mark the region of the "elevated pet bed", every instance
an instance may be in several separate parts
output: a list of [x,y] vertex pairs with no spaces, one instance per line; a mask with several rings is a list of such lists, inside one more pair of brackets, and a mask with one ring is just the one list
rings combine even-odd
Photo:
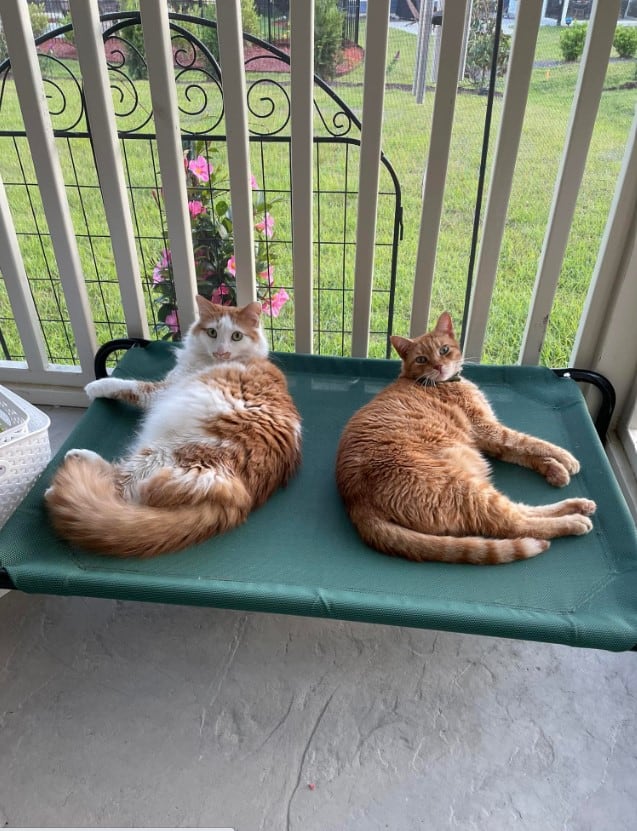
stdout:
[[[300,474],[238,529],[181,552],[144,561],[94,556],[56,539],[47,521],[42,495],[67,448],[88,447],[111,459],[122,454],[137,424],[139,412],[120,402],[100,399],[92,404],[64,446],[0,534],[0,560],[4,585],[29,592],[186,604],[354,620],[550,642],[620,651],[634,648],[637,643],[637,533],[576,382],[542,367],[467,366],[464,374],[484,389],[503,423],[545,438],[571,450],[582,461],[582,470],[566,489],[556,490],[535,473],[513,465],[494,463],[495,483],[513,498],[532,503],[555,501],[570,496],[592,497],[599,505],[591,535],[553,540],[550,550],[534,559],[500,566],[477,566],[411,562],[374,552],[360,541],[342,506],[334,482],[334,455],[342,428],[351,414],[398,374],[397,361],[278,354],[274,358],[285,372],[304,421],[304,461]],[[128,350],[115,371],[118,376],[153,379],[163,376],[174,363],[174,346],[155,342]]]

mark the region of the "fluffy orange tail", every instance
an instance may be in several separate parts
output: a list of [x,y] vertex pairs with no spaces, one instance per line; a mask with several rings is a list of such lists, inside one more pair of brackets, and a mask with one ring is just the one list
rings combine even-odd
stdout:
[[387,554],[399,556],[416,561],[436,561],[452,563],[499,564],[533,557],[549,548],[549,541],[532,538],[498,539],[475,537],[462,537],[430,535],[411,530],[380,518],[363,508],[351,508],[350,516],[361,537],[368,545]]
[[78,546],[100,553],[123,558],[134,557],[146,558],[184,548],[239,525],[246,519],[251,507],[251,500],[241,480],[235,477],[230,477],[208,494],[208,499],[193,504],[158,507],[127,501],[117,491],[113,467],[99,457],[67,456],[45,496],[53,526],[59,535]]

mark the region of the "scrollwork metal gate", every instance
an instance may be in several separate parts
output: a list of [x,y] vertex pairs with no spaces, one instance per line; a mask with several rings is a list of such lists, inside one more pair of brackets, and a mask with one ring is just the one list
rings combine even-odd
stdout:
[[[314,85],[314,348],[317,353],[347,355],[350,349],[360,134],[361,124],[356,114],[317,76]],[[113,266],[112,245],[92,154],[92,135],[74,48],[71,23],[36,39],[53,125],[99,342],[126,335],[119,282]],[[103,37],[115,108],[117,126],[149,322],[159,337],[171,337],[175,331],[166,300],[158,290],[169,256],[152,111],[147,84],[140,17],[136,11],[102,15]],[[291,263],[289,56],[283,51],[246,33],[244,43],[251,154],[254,178],[263,206],[270,207],[260,235],[261,287],[271,348],[293,350],[293,305],[273,302],[280,291],[294,300],[294,284]],[[0,67],[0,167],[51,364],[77,363],[74,339],[40,201],[35,176],[7,59]],[[178,92],[182,141],[190,162],[202,155],[223,171],[226,145],[222,76],[216,56],[216,23],[183,14],[170,14],[175,79]],[[369,355],[388,355],[402,215],[400,186],[390,162],[382,156]],[[0,358],[20,361],[25,355],[4,286],[0,279]],[[208,208],[219,216],[224,205],[232,227],[227,185],[218,173]]]

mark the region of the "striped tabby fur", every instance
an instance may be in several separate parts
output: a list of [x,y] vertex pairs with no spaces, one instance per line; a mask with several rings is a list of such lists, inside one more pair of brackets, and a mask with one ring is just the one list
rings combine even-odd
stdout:
[[508,428],[498,422],[486,398],[474,384],[458,377],[463,361],[449,314],[442,314],[434,331],[414,339],[392,337],[392,343],[403,361],[399,378],[353,416],[343,432],[338,450],[336,471],[338,487],[351,519],[365,543],[385,553],[418,561],[431,560],[459,563],[494,564],[532,557],[547,549],[551,538],[589,533],[596,505],[591,500],[574,498],[543,506],[529,506],[512,502],[490,483],[488,463],[481,453],[533,469],[556,487],[566,486],[580,468],[578,461],[568,452],[552,444]]

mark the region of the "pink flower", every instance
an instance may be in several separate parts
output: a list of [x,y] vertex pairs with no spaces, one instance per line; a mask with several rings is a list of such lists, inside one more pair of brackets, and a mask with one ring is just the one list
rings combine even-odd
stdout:
[[176,311],[171,311],[166,317],[164,322],[169,328],[173,333],[179,332],[179,323]]
[[166,269],[171,265],[171,252],[167,249],[163,249],[160,255],[160,258],[153,270],[153,284],[159,284],[165,280],[165,276],[163,272]]
[[255,228],[260,232],[265,233],[266,238],[271,238],[273,235],[275,222],[273,217],[267,211],[264,218],[264,219],[257,223],[256,222]]
[[266,269],[258,273],[257,276],[260,280],[266,281],[269,286],[272,286],[274,282],[274,265],[269,265]]
[[197,200],[193,200],[188,202],[188,207],[191,217],[194,218],[201,214],[206,213],[206,208],[201,201]]
[[262,302],[262,310],[271,317],[278,317],[281,310],[285,303],[290,299],[288,294],[284,289],[280,289],[271,299],[267,299]]
[[218,288],[215,288],[212,293],[211,299],[213,303],[220,305],[224,304],[223,303],[223,297],[230,294],[230,290],[225,283],[221,283]]
[[201,182],[206,182],[209,180],[210,174],[213,170],[213,166],[207,162],[207,160],[201,155],[195,159],[188,162],[188,170]]
[[235,255],[231,256],[227,263],[226,269],[234,276],[236,275],[236,270]]
[[255,176],[253,175],[255,174],[251,174],[250,179],[251,190],[258,190],[259,186]]

